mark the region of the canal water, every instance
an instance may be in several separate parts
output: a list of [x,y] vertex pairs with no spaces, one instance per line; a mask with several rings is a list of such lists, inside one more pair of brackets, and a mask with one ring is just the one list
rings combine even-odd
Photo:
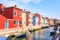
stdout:
[[51,28],[39,30],[31,33],[25,38],[20,39],[22,38],[16,38],[16,40],[51,40],[53,38],[50,36],[50,32],[54,30],[53,29],[51,26]]
[[[54,30],[53,29],[52,27],[50,28],[44,29],[36,31],[31,33],[27,36],[23,38],[21,38],[19,37],[14,39],[14,38],[11,40],[51,40],[53,38],[50,36],[50,32]],[[0,40],[3,40],[5,38],[1,39],[0,37]],[[58,39],[57,38],[57,40],[58,40]]]

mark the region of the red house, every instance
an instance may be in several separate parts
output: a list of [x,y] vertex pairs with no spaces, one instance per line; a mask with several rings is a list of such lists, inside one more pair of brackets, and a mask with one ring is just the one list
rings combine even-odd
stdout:
[[4,28],[5,24],[6,18],[0,14],[0,29],[5,29],[5,26]]
[[2,5],[4,4],[0,4],[0,29],[11,28],[23,27],[22,26],[22,18],[21,13],[22,15],[21,11],[22,13],[22,9],[17,8],[16,5],[11,7],[6,7]]
[[29,26],[29,13],[31,12],[27,11],[26,12],[26,26]]

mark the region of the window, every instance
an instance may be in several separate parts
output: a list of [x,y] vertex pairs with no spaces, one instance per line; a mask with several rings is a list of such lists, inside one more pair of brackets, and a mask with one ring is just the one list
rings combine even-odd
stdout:
[[17,24],[16,20],[15,22],[14,20],[14,24]]
[[35,25],[36,25],[36,16],[32,16],[34,17],[31,19],[33,19],[32,24]]
[[4,8],[2,8],[2,12],[4,12]]
[[33,20],[32,24],[35,25],[36,25],[36,20]]
[[22,22],[22,24],[25,24],[25,22]]
[[19,24],[22,24],[22,21],[19,21]]
[[14,12],[14,16],[16,16],[17,15],[15,10]]
[[4,16],[4,12],[2,12],[3,17]]

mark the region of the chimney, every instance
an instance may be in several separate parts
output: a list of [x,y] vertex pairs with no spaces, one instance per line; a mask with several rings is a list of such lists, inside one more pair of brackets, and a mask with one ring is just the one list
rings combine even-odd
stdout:
[[17,7],[17,5],[14,6]]

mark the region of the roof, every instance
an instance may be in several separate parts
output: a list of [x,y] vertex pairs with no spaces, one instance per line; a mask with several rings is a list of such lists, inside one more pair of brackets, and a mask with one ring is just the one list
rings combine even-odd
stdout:
[[4,5],[2,4],[0,3],[0,5]]
[[22,10],[22,9],[12,6],[10,7],[5,7],[5,9],[12,8],[19,9],[17,10]]
[[36,16],[40,16],[41,15],[37,13],[33,14]]

